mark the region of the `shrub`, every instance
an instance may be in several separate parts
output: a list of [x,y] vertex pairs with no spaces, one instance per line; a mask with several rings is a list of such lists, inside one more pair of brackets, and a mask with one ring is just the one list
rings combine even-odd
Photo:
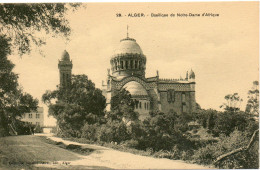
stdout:
[[3,137],[8,135],[8,133],[5,128],[4,128],[0,126],[0,137]]
[[217,158],[216,157],[215,152],[219,150],[218,149],[216,145],[212,145],[210,144],[205,147],[203,147],[197,150],[192,157],[192,158],[196,163],[208,165],[208,164],[212,164],[213,160]]
[[[241,147],[245,147],[248,143],[250,139],[251,138],[247,137],[246,132],[243,132],[236,130],[230,134],[230,136],[221,135],[220,138],[219,142],[214,144],[209,144],[204,147],[201,148],[194,152],[194,154],[192,157],[195,162],[201,164],[212,164],[215,159],[219,156]],[[259,149],[257,144],[254,144],[255,149],[249,149],[251,150],[247,151],[240,152],[225,158],[224,160],[219,162],[217,166],[221,168],[254,168],[258,167],[258,156],[258,151]]]
[[97,134],[97,130],[98,132],[99,128],[98,124],[93,124],[89,125],[87,122],[82,129],[81,138],[85,138],[93,141],[97,141],[98,139]]
[[161,150],[159,151],[154,153],[154,156],[159,158],[163,158],[174,159],[175,156],[173,152],[170,152],[165,150]]
[[17,120],[15,125],[17,126],[15,127],[18,135],[28,135],[32,134],[32,130],[34,127],[35,126],[27,122],[24,122]]
[[122,143],[122,146],[132,148],[137,148],[139,144],[137,140],[131,139],[129,140],[127,140]]
[[182,151],[180,158],[180,159],[185,161],[190,160],[191,160],[194,153],[193,150],[188,150],[186,151]]
[[102,125],[99,132],[98,137],[99,140],[105,142],[115,142],[119,143],[126,140],[130,139],[130,135],[127,132],[127,128],[124,122],[110,121],[112,122],[107,122],[107,124]]
[[38,125],[36,125],[34,132],[37,133],[43,133],[43,128]]

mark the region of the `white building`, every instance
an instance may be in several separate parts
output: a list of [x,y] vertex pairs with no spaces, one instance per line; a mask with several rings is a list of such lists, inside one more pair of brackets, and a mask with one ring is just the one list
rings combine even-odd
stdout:
[[37,110],[37,112],[35,112],[25,113],[21,120],[21,121],[28,122],[34,125],[40,125],[38,126],[43,127],[44,123],[44,114],[43,107],[38,107]]

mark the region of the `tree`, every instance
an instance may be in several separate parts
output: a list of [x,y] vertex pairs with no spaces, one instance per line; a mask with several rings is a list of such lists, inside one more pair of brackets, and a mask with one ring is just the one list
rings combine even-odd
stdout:
[[134,111],[135,103],[133,99],[131,98],[131,94],[124,88],[121,90],[115,95],[111,98],[111,112],[107,115],[113,120],[123,120],[127,122],[132,121],[138,120],[139,115],[138,113]]
[[229,94],[225,96],[226,103],[223,103],[220,107],[220,108],[224,107],[224,110],[229,111],[236,112],[240,110],[240,106],[242,101],[244,100],[239,97],[241,96],[238,96],[238,93],[233,93],[235,94]]
[[259,117],[259,82],[254,80],[252,89],[248,91],[248,99],[246,107],[246,112],[249,113],[257,118]]
[[59,34],[62,36],[68,37],[71,31],[68,20],[65,17],[67,11],[71,8],[75,9],[80,6],[80,4],[50,3],[39,3],[35,4],[31,3],[21,4],[9,4],[0,4],[0,36],[6,35],[7,38],[11,40],[12,43],[11,46],[17,48],[20,55],[30,52],[32,44],[39,46],[45,44],[44,37],[35,36],[38,33],[44,33],[48,34],[53,33],[52,36],[55,36]]
[[191,147],[190,142],[187,138],[186,133],[188,129],[189,116],[185,115],[179,115],[172,111],[168,112],[170,113],[165,113],[157,111],[158,112],[151,112],[149,117],[143,121],[144,138],[136,139],[139,141],[139,145],[144,147],[140,149],[153,148],[154,151],[165,150],[170,150],[174,147],[185,149],[186,148],[187,150],[189,145]]
[[18,54],[22,55],[30,52],[34,43],[37,47],[45,44],[44,37],[42,38],[36,35],[44,32],[47,34],[53,33],[53,36],[60,34],[65,37],[68,37],[70,33],[70,28],[68,22],[65,17],[65,15],[69,8],[70,5],[73,9],[78,8],[79,4],[53,4],[49,3],[43,4],[5,4],[1,3],[0,6],[0,123],[0,133],[6,135],[10,129],[15,129],[14,127],[18,117],[20,117],[23,113],[35,110],[38,104],[38,101],[28,94],[24,93],[18,83],[18,75],[12,72],[14,65],[6,57],[15,51],[13,50],[18,50]]
[[86,124],[94,124],[100,121],[104,116],[104,111],[106,104],[106,100],[102,93],[100,89],[95,88],[95,84],[85,75],[72,75],[71,86],[66,89],[59,87],[53,91],[47,91],[43,94],[42,98],[43,102],[49,106],[49,114],[53,116],[57,119],[58,126],[65,135],[76,136],[81,136],[81,128]]
[[29,112],[37,109],[38,101],[31,96],[30,94],[24,93],[18,83],[18,75],[12,72],[14,65],[7,58],[11,51],[9,42],[11,41],[4,36],[0,36],[0,135],[4,136],[9,134],[9,131],[16,130],[15,124],[18,118],[20,118],[24,113]]
[[205,128],[209,130],[210,132],[214,128],[216,119],[217,119],[217,115],[220,113],[218,111],[211,109],[200,109],[202,110],[197,110],[197,112],[193,114],[194,118],[193,119],[203,126]]

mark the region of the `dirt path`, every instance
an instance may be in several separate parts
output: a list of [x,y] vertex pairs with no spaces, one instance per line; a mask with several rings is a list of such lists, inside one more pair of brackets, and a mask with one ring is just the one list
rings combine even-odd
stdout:
[[[67,145],[72,144],[96,150],[89,155],[81,155],[67,150],[51,144],[46,143],[41,137],[35,136],[12,136],[8,137],[0,138],[0,164],[0,169],[22,169],[20,168],[29,169],[76,169],[209,169],[209,167],[204,167],[199,165],[191,164],[186,163],[182,161],[171,160],[167,159],[162,159],[136,155],[129,153],[119,151],[108,148],[95,145],[81,144],[76,142],[66,141],[60,138],[49,136],[47,137],[51,139],[58,142],[62,142]],[[11,164],[6,164],[7,161]]]
[[107,167],[114,169],[209,169],[209,167],[205,167],[200,165],[193,164],[189,164],[183,161],[165,159],[163,158],[156,158],[144,156],[137,155],[130,153],[115,150],[108,148],[95,145],[87,144],[82,144],[75,142],[67,141],[60,138],[49,136],[50,139],[58,142],[62,142],[68,145],[69,144],[80,145],[87,148],[95,149],[95,151],[91,154],[87,156],[82,156],[82,159],[73,161],[70,162],[70,166],[79,165],[83,167],[85,166],[94,167],[96,166]]

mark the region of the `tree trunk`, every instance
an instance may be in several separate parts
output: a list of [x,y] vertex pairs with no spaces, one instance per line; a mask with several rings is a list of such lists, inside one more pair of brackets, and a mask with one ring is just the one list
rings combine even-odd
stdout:
[[235,154],[239,152],[248,150],[252,145],[253,143],[256,139],[256,135],[259,131],[259,129],[255,131],[254,132],[250,140],[250,141],[246,147],[242,147],[234,150],[228,153],[222,155],[217,158],[214,162],[214,164],[215,164],[220,161],[227,157]]

